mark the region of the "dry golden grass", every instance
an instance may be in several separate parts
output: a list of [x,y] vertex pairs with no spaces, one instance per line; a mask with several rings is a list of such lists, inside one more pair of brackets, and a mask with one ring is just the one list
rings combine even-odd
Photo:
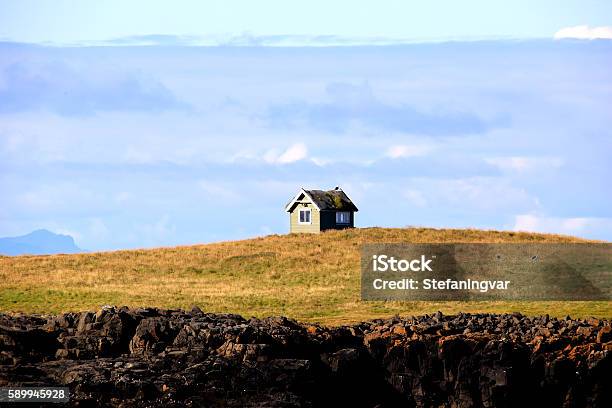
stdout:
[[302,320],[336,324],[398,314],[419,314],[436,312],[502,312],[519,311],[529,314],[539,314],[612,317],[612,302],[360,302],[359,248],[362,243],[392,243],[475,242],[486,243],[509,242],[586,242],[577,238],[555,235],[475,230],[410,228],[404,229],[368,228],[326,232],[319,235],[276,235],[239,241],[180,247],[93,253],[69,255],[0,257],[0,310],[46,313],[95,309],[105,304],[175,308],[186,308],[195,304],[208,311],[237,313],[247,316],[286,315]]

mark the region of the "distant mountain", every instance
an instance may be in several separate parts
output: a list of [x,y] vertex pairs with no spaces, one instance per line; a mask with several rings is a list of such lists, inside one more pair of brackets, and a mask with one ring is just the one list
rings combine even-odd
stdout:
[[64,254],[83,252],[75,243],[73,238],[68,235],[56,234],[47,230],[41,229],[32,232],[23,236],[0,238],[0,255],[19,255],[26,254],[37,255],[66,253]]

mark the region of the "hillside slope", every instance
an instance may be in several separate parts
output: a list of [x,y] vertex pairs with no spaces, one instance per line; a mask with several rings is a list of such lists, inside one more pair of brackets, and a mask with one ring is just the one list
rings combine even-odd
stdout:
[[361,302],[359,287],[359,250],[361,244],[376,242],[585,242],[577,238],[553,235],[474,230],[409,228],[403,229],[369,228],[327,232],[319,235],[275,235],[247,240],[180,247],[67,255],[0,257],[0,311],[53,312],[93,309],[105,304],[137,306],[186,307],[196,304],[206,311],[239,313],[248,316],[287,315],[298,319],[334,323],[362,320],[396,313],[403,314],[468,311],[496,312],[519,311],[529,314],[545,313],[578,316],[593,315],[610,317],[612,313],[611,302]]

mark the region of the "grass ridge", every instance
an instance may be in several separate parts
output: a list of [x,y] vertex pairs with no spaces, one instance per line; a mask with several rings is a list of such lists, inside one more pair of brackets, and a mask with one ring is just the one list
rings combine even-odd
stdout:
[[287,315],[302,320],[338,324],[397,314],[423,314],[440,310],[445,313],[465,312],[503,312],[520,311],[527,314],[540,314],[612,317],[612,308],[610,302],[361,302],[359,287],[359,247],[365,243],[431,243],[472,242],[489,243],[512,242],[516,243],[535,242],[596,242],[568,236],[492,230],[413,228],[357,228],[318,234],[272,235],[244,240],[186,246],[62,255],[0,257],[0,311],[48,313],[96,309],[104,304],[174,308],[187,308],[195,304],[208,311],[237,313],[247,316]]

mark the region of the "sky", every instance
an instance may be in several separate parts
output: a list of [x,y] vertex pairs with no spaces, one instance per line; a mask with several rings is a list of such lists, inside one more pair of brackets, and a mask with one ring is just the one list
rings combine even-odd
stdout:
[[418,226],[499,229],[562,233],[612,241],[612,161],[612,73],[612,15],[609,2],[513,2],[377,2],[375,8],[340,2],[288,7],[289,2],[236,2],[174,2],[175,8],[155,2],[1,2],[0,10],[0,125],[0,236],[15,236],[41,228],[72,235],[80,247],[90,250],[166,246],[244,238],[288,231],[288,217],[282,209],[299,188],[332,188],[339,184],[358,205],[357,226]]
[[416,1],[398,0],[365,1],[345,0],[314,0],[303,2],[280,0],[241,1],[237,0],[212,1],[186,0],[173,1],[147,0],[124,1],[120,0],[92,1],[68,0],[27,0],[13,1],[1,0],[0,5],[0,37],[8,40],[39,43],[73,44],[94,41],[104,41],[134,36],[157,35],[208,37],[222,39],[250,36],[335,36],[366,39],[383,38],[414,40],[448,40],[486,38],[549,38],[561,28],[583,25],[596,26],[609,26],[612,13],[612,2],[605,0],[513,0],[465,0],[461,1],[445,0]]

